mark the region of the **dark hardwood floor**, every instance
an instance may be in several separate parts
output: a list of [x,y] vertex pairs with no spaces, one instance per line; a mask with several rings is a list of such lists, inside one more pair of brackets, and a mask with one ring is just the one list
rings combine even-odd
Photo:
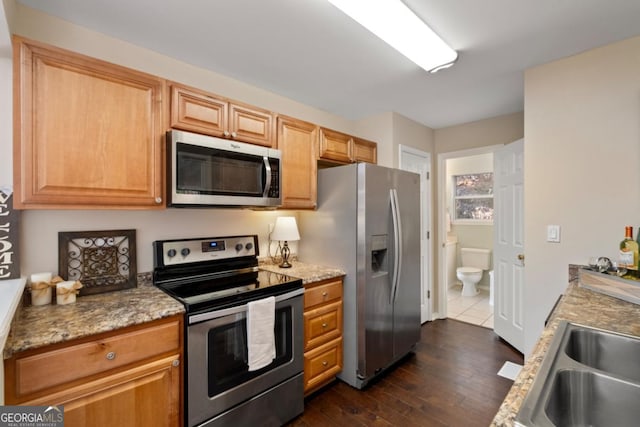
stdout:
[[417,346],[415,354],[410,355],[376,381],[361,391],[337,381],[305,399],[305,412],[290,423],[289,427],[326,426],[467,426],[472,427],[489,425],[513,382],[496,374],[506,361],[523,364],[523,356],[499,338],[492,330],[454,320],[446,319],[426,323],[422,326],[421,341]]

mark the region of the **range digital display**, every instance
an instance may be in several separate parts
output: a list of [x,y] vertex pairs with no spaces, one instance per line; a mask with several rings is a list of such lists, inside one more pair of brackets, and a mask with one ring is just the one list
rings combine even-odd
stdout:
[[210,241],[202,242],[202,252],[206,253],[207,252],[224,251],[225,249],[225,241],[223,240],[213,240],[215,241]]

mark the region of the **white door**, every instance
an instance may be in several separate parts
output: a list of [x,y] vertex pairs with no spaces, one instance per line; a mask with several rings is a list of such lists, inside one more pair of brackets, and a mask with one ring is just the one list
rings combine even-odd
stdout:
[[495,206],[494,255],[494,329],[496,333],[515,348],[522,352],[524,348],[524,333],[523,324],[524,320],[523,305],[524,281],[524,229],[523,225],[524,177],[524,140],[520,139],[494,152],[494,202]]
[[431,298],[432,293],[431,272],[431,246],[430,248],[431,213],[430,154],[407,146],[400,145],[399,150],[399,159],[400,169],[418,173],[420,176],[420,200],[421,212],[419,213],[421,220],[421,296],[421,323],[431,320],[432,307]]

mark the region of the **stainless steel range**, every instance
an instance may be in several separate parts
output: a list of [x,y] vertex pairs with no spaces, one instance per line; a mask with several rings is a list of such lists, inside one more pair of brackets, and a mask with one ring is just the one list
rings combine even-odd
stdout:
[[[185,334],[185,425],[192,426],[281,425],[303,412],[303,293],[302,280],[258,269],[258,236],[234,236],[230,237],[154,241],[154,284],[184,304],[186,309]],[[247,307],[249,302],[271,297],[275,298],[274,328],[275,342],[275,357],[271,363],[256,370],[248,370]]]

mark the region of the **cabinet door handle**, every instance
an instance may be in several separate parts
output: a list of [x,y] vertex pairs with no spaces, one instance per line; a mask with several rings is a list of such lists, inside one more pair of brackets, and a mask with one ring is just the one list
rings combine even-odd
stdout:
[[162,198],[160,197],[156,197],[155,199],[155,203],[157,204],[161,204],[162,202]]
[[223,134],[225,137],[229,137],[230,135],[229,131],[224,131]]
[[180,360],[177,359],[172,361],[172,366],[174,367],[178,367],[180,364]]
[[106,355],[106,359],[109,360],[114,360],[116,356],[116,353],[114,352],[108,352]]
[[237,133],[236,132],[232,132],[231,134],[232,138],[236,138],[237,137]]

